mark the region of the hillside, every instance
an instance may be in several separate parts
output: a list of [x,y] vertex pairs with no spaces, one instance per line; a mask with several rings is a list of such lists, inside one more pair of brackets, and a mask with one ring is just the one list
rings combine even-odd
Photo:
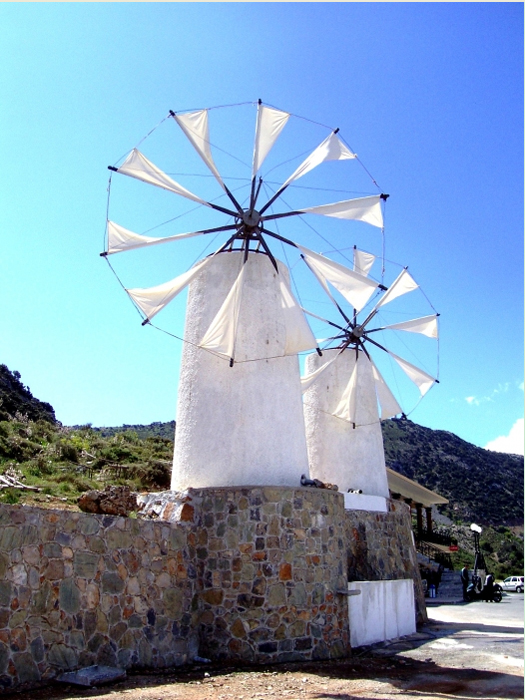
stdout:
[[451,504],[442,511],[454,519],[482,524],[493,524],[518,525],[523,524],[523,470],[524,460],[521,456],[492,452],[475,446],[449,432],[429,429],[418,425],[406,419],[394,419],[382,423],[387,466],[448,498]]
[[[443,511],[455,520],[485,524],[513,526],[523,524],[523,457],[487,451],[471,444],[451,433],[422,427],[406,419],[393,419],[382,423],[387,466],[444,496],[451,502]],[[50,444],[50,434],[54,434],[61,452],[67,453],[70,444],[74,463],[86,462],[86,468],[102,468],[108,465],[138,465],[154,458],[151,454],[146,459],[136,453],[140,444],[145,441],[162,445],[162,461],[171,461],[176,422],[157,422],[147,425],[129,425],[95,428],[89,426],[65,428],[56,422],[53,406],[35,398],[23,383],[18,372],[12,372],[4,365],[0,365],[0,462],[11,460],[22,463],[37,456],[42,447],[35,436],[40,432],[44,441]],[[14,424],[25,425],[29,422],[45,422],[37,429],[24,427],[14,430]],[[71,442],[74,432],[85,435],[76,447]],[[158,474],[159,485],[169,481],[168,476]],[[133,446],[124,448],[123,442]]]
[[40,401],[33,396],[29,388],[25,386],[21,381],[21,375],[18,371],[11,372],[5,364],[0,364],[0,420],[7,420],[11,417],[15,416],[17,412],[28,417],[32,421],[44,420],[54,423],[56,420],[53,407],[48,403]]

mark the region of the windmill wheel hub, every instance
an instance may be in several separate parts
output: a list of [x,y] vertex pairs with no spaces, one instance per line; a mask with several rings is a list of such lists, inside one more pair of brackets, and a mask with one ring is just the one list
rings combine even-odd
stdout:
[[255,210],[251,211],[246,209],[243,214],[242,220],[245,226],[250,229],[254,229],[259,225],[261,220],[261,216],[259,212]]
[[363,337],[364,333],[364,329],[363,327],[358,325],[352,330],[352,334],[355,338],[359,338]]

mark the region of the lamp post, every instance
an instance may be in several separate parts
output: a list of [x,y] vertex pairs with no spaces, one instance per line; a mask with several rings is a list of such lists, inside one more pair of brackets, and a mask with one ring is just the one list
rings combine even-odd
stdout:
[[483,554],[481,553],[479,545],[480,535],[482,532],[482,528],[478,525],[473,522],[469,528],[473,531],[474,537],[475,556],[474,565],[474,576],[477,576],[478,569],[483,570],[486,574],[486,566]]

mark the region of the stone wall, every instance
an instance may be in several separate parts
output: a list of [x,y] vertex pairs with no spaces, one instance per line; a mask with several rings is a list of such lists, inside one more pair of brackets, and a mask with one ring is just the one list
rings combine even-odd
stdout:
[[[55,677],[58,673],[97,663],[125,667],[166,667],[186,663],[198,655],[212,658],[266,663],[283,661],[338,658],[349,654],[347,580],[414,578],[417,600],[420,586],[408,515],[397,503],[390,513],[345,512],[342,493],[308,488],[246,487],[190,490],[176,509],[172,503],[162,514],[177,521],[136,519],[0,505],[0,688],[10,688]],[[420,620],[425,611],[421,589]]]
[[413,579],[416,608],[417,622],[422,623],[428,620],[411,525],[410,512],[406,505],[397,501],[389,501],[389,513],[378,513],[366,511],[345,510],[345,519],[349,581],[361,581]]
[[0,689],[53,677],[59,672],[98,663],[113,666],[168,666],[183,663],[194,655],[197,649],[197,614],[192,606],[196,588],[196,572],[190,555],[189,528],[116,517],[2,505],[0,511]]
[[199,586],[202,590],[199,632],[201,655],[216,659],[263,660],[267,662],[345,657],[349,645],[347,597],[343,593],[347,588],[343,496],[333,491],[302,488],[252,487],[194,490],[190,491],[195,510]]

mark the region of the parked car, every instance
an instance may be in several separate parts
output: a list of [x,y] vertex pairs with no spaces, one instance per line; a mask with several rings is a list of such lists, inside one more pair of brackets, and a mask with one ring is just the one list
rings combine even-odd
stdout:
[[524,576],[512,576],[506,578],[500,585],[504,591],[514,591],[520,593],[524,591]]

